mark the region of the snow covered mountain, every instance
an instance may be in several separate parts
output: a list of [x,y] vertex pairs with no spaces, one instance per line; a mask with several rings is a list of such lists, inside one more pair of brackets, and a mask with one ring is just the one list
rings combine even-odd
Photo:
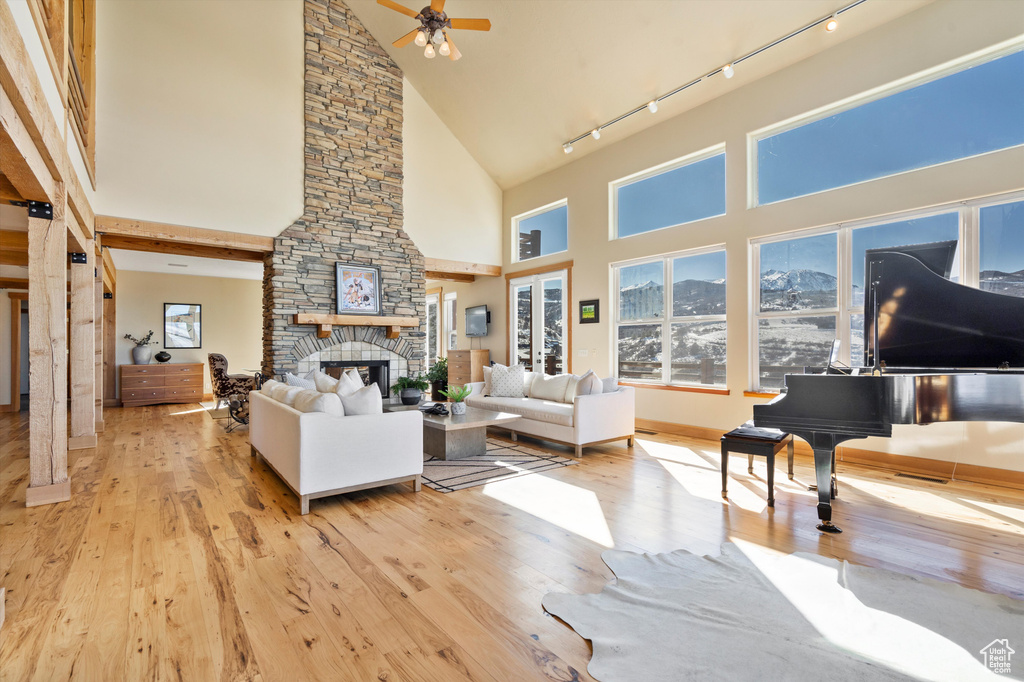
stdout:
[[801,269],[785,271],[770,269],[761,274],[761,291],[834,291],[837,286],[837,278],[829,274],[807,269]]

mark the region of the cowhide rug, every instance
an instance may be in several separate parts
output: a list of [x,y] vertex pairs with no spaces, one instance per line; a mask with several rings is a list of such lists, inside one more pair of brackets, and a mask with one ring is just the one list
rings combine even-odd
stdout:
[[[542,606],[594,644],[589,673],[602,682],[708,680],[744,681],[808,680],[865,682],[877,680],[973,680],[1024,679],[1024,602],[971,590],[955,585],[847,563],[809,554],[774,555],[750,543],[727,543],[718,557],[694,555],[684,550],[654,555],[609,550],[601,556],[617,578],[599,594],[547,593]],[[997,673],[985,667],[987,658],[996,666],[1001,655],[1010,671]]]

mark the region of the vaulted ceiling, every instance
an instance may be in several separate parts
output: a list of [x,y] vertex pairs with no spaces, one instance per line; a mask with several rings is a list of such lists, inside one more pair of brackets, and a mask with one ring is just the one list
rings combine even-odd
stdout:
[[[490,32],[454,31],[450,33],[464,57],[456,63],[439,56],[429,61],[415,45],[395,49],[390,43],[418,25],[418,21],[377,4],[375,0],[346,0],[357,16],[402,68],[406,76],[465,147],[502,188],[508,188],[583,156],[593,149],[629,135],[914,10],[931,0],[870,0],[840,15],[840,29],[830,34],[818,27],[738,65],[731,81],[718,75],[663,102],[657,114],[641,113],[605,131],[600,141],[582,140],[568,156],[560,148],[565,141],[851,3],[844,0],[448,0],[444,8],[450,17],[491,19]],[[419,12],[427,0],[403,0],[407,7]]]

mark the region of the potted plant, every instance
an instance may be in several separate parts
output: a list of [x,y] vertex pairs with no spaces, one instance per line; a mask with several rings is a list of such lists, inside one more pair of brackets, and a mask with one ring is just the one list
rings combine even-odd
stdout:
[[431,399],[435,401],[441,401],[443,398],[441,391],[446,390],[448,386],[447,382],[448,378],[448,367],[447,358],[440,358],[435,362],[426,375],[426,379],[431,383]]
[[463,386],[454,386],[439,392],[451,401],[451,408],[452,414],[458,415],[465,414],[466,410],[465,399],[471,394],[472,389],[469,385]]
[[152,329],[139,340],[130,334],[125,334],[123,338],[132,342],[136,345],[132,350],[133,363],[137,365],[146,365],[150,363],[152,356],[152,350],[149,346],[158,343],[151,340],[154,333]]
[[428,389],[429,385],[422,375],[418,375],[415,377],[407,376],[398,378],[391,389],[393,393],[400,396],[403,405],[415,405],[419,403],[422,396],[422,392]]

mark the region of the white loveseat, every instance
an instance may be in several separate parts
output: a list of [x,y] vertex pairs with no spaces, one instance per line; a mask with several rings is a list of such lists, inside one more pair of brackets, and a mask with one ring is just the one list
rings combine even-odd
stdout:
[[256,391],[249,393],[250,419],[249,430],[253,456],[260,455],[299,498],[302,515],[308,514],[311,499],[407,481],[412,482],[414,491],[420,491],[420,478],[423,471],[423,439],[422,416],[418,411],[364,415],[337,416],[320,412],[302,412]]
[[624,439],[632,448],[635,429],[635,396],[633,387],[618,386],[614,379],[603,379],[604,393],[574,396],[572,404],[528,397],[520,398],[494,397],[484,395],[484,382],[471,383],[472,392],[465,402],[468,406],[517,414],[523,418],[509,425],[514,441],[518,433],[575,446],[575,457],[581,457],[584,446]]

